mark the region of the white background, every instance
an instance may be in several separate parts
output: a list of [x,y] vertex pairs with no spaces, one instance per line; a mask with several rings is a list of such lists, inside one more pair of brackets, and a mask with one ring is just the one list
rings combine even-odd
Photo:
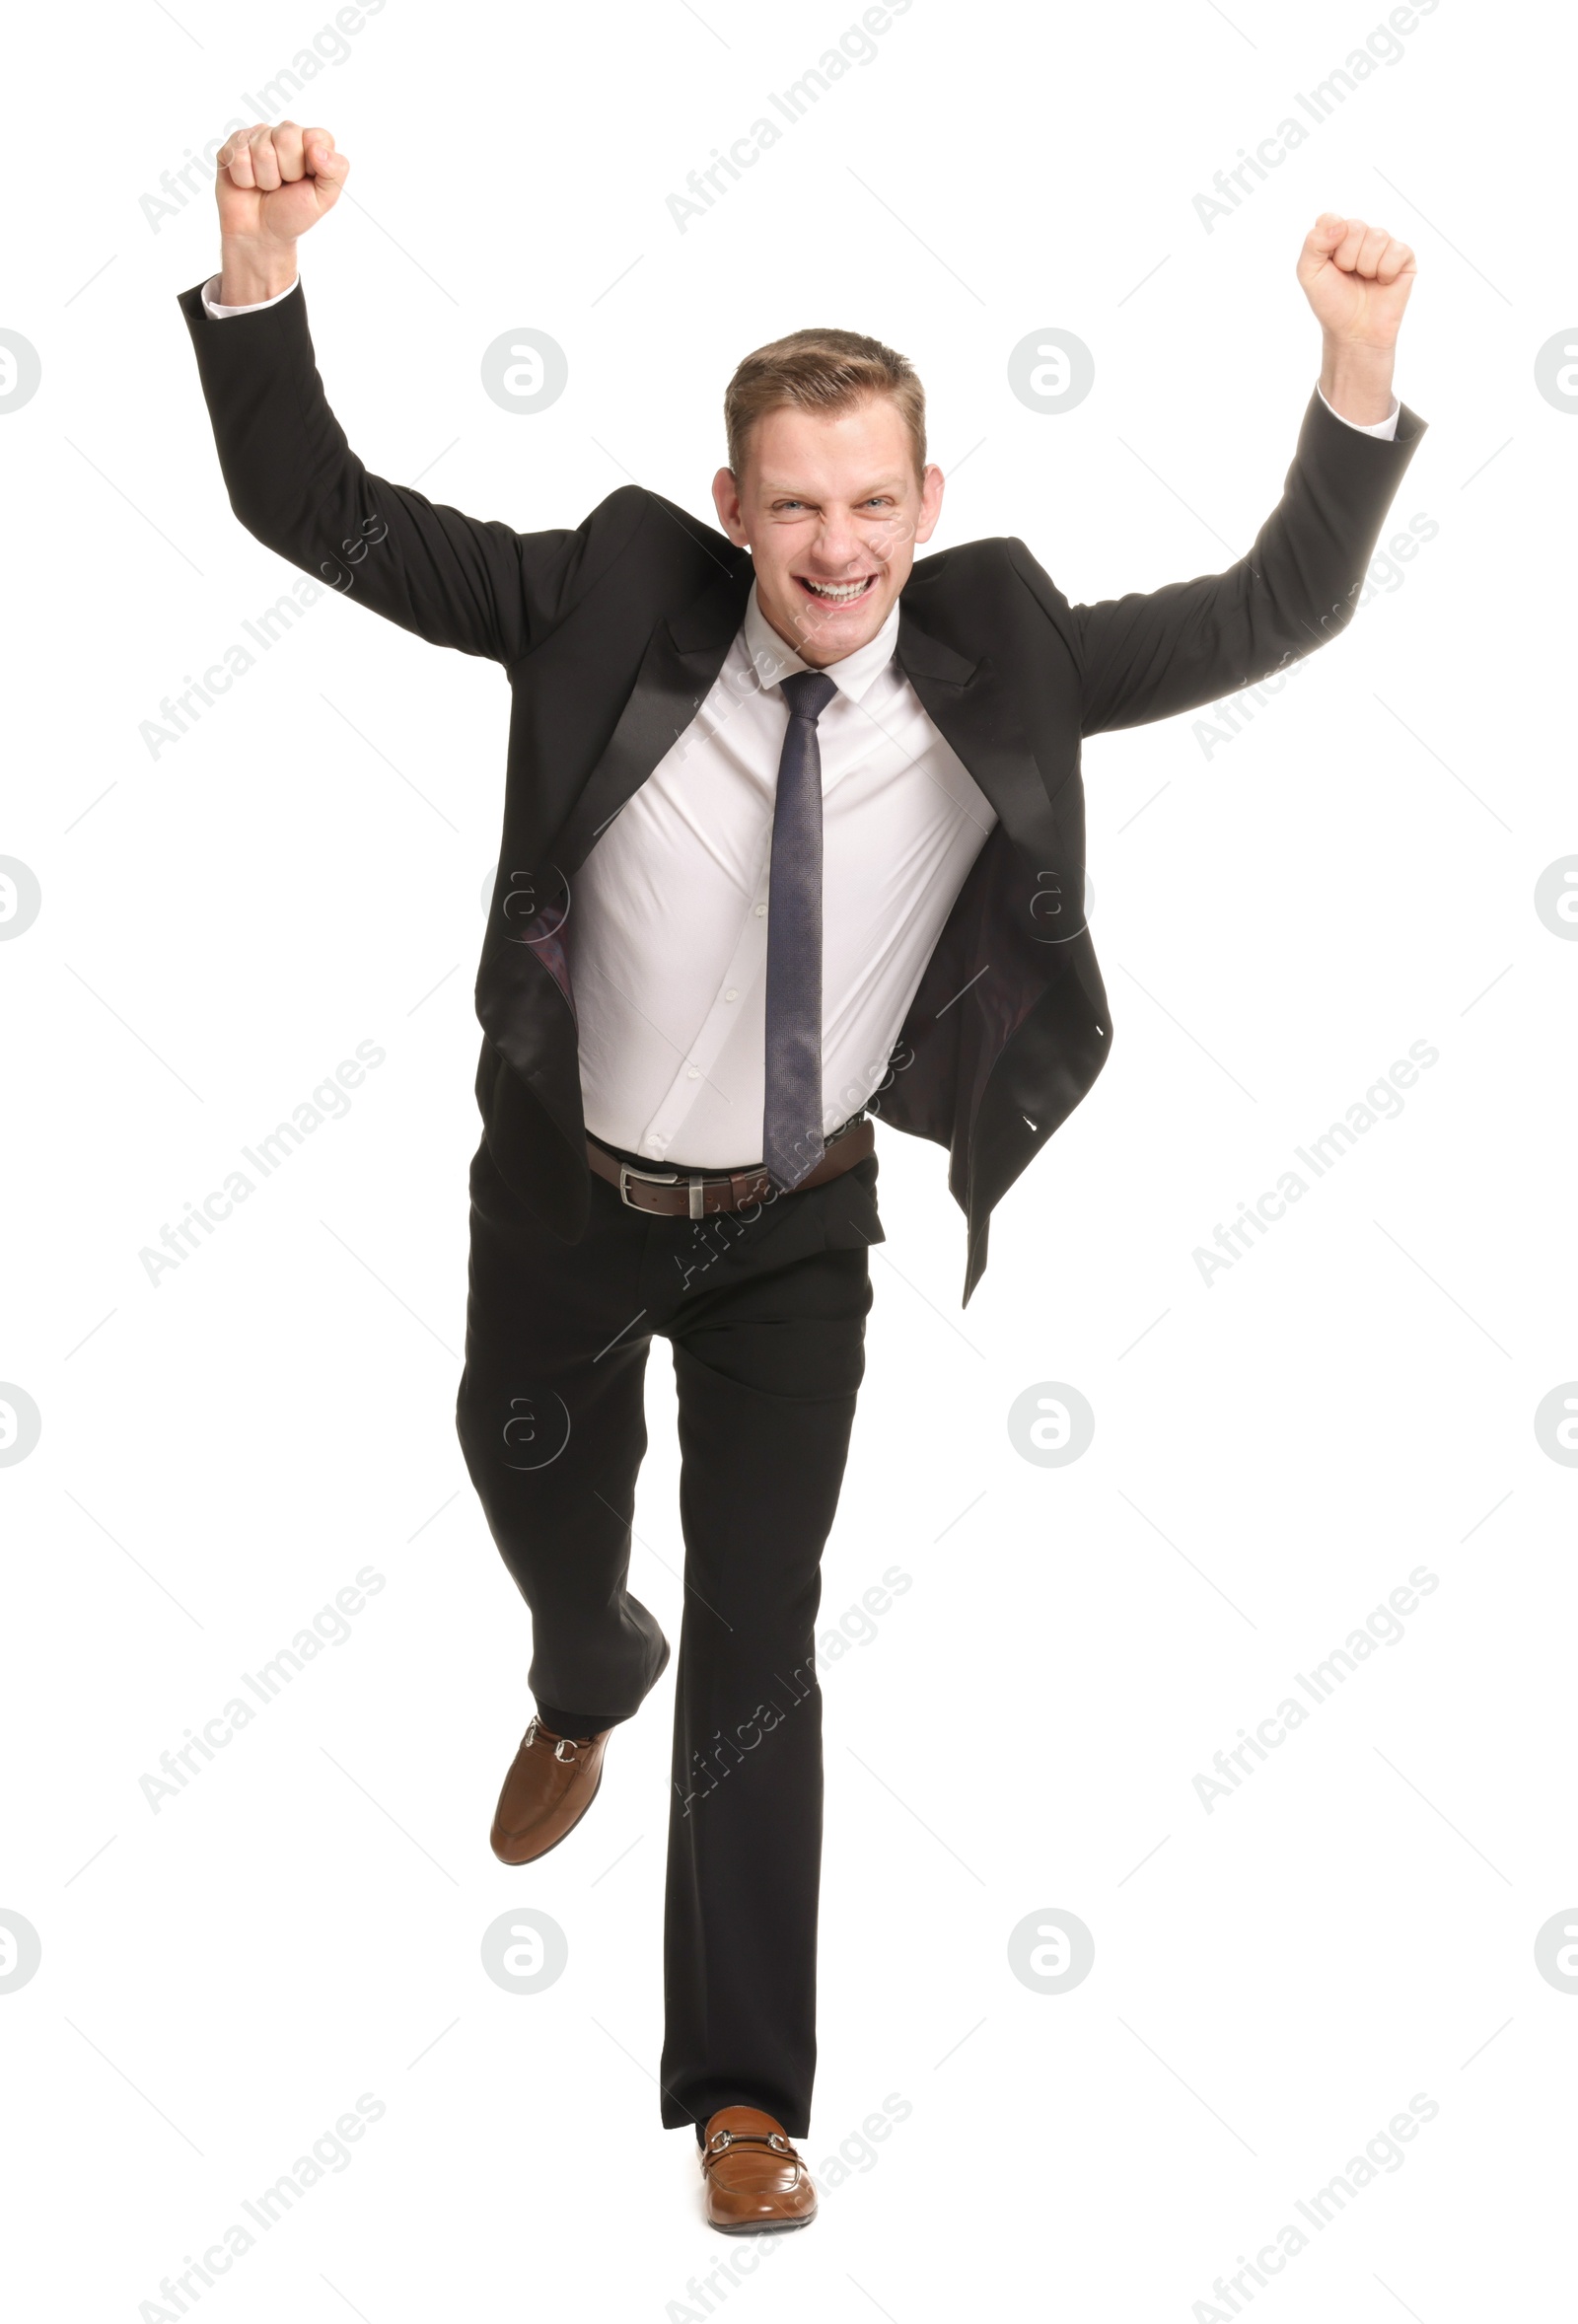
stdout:
[[[290,112],[330,126],[354,164],[347,199],[304,249],[313,332],[333,406],[374,470],[519,528],[573,523],[627,474],[706,515],[724,381],[742,351],[808,322],[873,330],[916,360],[950,487],[937,543],[1019,534],[1075,600],[1160,585],[1239,554],[1276,499],[1319,363],[1293,261],[1323,207],[1386,222],[1420,254],[1398,386],[1429,426],[1394,507],[1440,530],[1338,641],[1209,759],[1186,717],[1087,749],[1095,932],[1115,1018],[1111,1066],[998,1212],[985,1283],[963,1312],[964,1236],[940,1150],[886,1133],[867,1384],[825,1581],[825,1629],[895,1561],[913,1585],[825,1678],[829,1776],[813,2163],[825,2210],[752,2278],[699,2280],[739,2251],[703,2227],[690,2135],[659,2130],[661,1887],[672,1674],[613,1747],[596,1816],[540,1868],[510,1874],[486,1851],[492,1800],[527,1714],[528,1619],[488,1538],[455,1442],[476,1037],[469,996],[501,806],[506,685],[328,596],[157,762],[137,730],[292,579],[230,516],[176,295],[217,262],[210,191],[153,229],[139,204],[328,21],[326,7],[141,6],[29,15],[15,40],[5,158],[12,252],[1,321],[39,349],[42,388],[4,421],[10,691],[1,844],[42,883],[36,925],[4,947],[8,1197],[0,1368],[42,1412],[38,1448],[4,1474],[6,1842],[0,1901],[40,1932],[39,1973],[0,2000],[11,2313],[129,2320],[365,2091],[385,2117],[198,2304],[217,2318],[652,2317],[1186,2316],[1420,2092],[1439,2114],[1255,2299],[1285,2321],[1547,2315],[1566,2290],[1578,2005],[1535,1968],[1536,1930],[1573,1906],[1572,1512],[1578,1478],[1536,1443],[1536,1404],[1578,1371],[1570,1310],[1573,947],[1537,918],[1536,878],[1578,845],[1566,713],[1574,421],[1536,393],[1536,351],[1572,323],[1567,26],[1451,0],[1211,234],[1191,204],[1387,14],[1253,0],[1068,12],[920,0],[738,186],[681,236],[665,199],[837,39],[858,9],[621,0],[594,11],[392,0]],[[138,1782],[368,1563],[387,1581],[336,1646],[157,1816]],[[332,1122],[156,1289],[137,1256],[365,1039],[388,1057]],[[1440,1062],[1260,1243],[1207,1287],[1191,1255],[1418,1040]],[[1193,1781],[1422,1563],[1440,1585],[1328,1705],[1209,1815]],[[633,1585],[677,1636],[681,1598],[670,1366],[655,1350]],[[482,1928],[523,1902],[563,1925],[570,1966],[546,1993],[509,1996],[482,1975]],[[1033,1467],[1009,1443],[1008,1406],[1040,1381],[1076,1384],[1097,1413],[1094,1445],[1070,1468]],[[1087,340],[1097,386],[1076,411],[1032,413],[1007,389],[1009,349],[1049,325]],[[526,325],[567,349],[568,391],[530,418],[483,397],[481,349]],[[1031,1992],[1008,1969],[1009,1930],[1051,1907],[1089,1924],[1096,1966],[1072,1993]],[[913,2109],[880,2147],[855,2137],[891,2092]]]

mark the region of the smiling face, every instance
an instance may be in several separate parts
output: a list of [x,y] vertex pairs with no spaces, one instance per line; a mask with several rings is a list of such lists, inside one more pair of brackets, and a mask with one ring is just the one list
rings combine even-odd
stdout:
[[944,478],[934,465],[917,473],[913,439],[893,398],[878,394],[829,412],[783,404],[767,411],[751,426],[740,476],[720,469],[712,486],[720,522],[731,541],[752,550],[759,609],[775,630],[809,666],[825,667],[859,649],[876,635],[909,577],[916,546],[931,538],[940,510]]

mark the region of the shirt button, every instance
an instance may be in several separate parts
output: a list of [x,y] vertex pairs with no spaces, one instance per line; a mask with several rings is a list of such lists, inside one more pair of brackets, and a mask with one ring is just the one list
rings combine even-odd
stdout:
[[738,990],[735,988],[728,988],[724,996],[727,1002],[734,1002],[738,997]]
[[694,1080],[700,1077],[700,1069],[691,1065],[687,1072],[687,1079]]
[[754,907],[755,916],[765,916],[767,911],[767,904],[761,903]]

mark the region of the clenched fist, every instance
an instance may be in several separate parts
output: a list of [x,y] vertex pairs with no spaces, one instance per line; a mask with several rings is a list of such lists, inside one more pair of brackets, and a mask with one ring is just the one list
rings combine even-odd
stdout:
[[1345,343],[1393,348],[1417,270],[1413,251],[1383,228],[1325,212],[1307,237],[1297,265],[1298,278],[1324,330]]
[[335,204],[349,172],[349,160],[335,150],[331,132],[284,120],[271,128],[263,123],[232,134],[217,155],[216,190],[223,246],[220,303],[247,304],[288,288],[296,276],[295,243]]
[[1388,418],[1393,408],[1392,382],[1395,344],[1417,270],[1413,251],[1383,229],[1333,213],[1323,213],[1305,240],[1297,265],[1298,278],[1323,330],[1325,344],[1321,386],[1326,399],[1340,415],[1364,426]]

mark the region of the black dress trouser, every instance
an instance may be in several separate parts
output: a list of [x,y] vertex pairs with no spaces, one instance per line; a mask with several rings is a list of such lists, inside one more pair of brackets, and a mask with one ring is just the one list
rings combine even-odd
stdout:
[[585,1238],[567,1245],[540,1225],[504,1181],[484,1142],[472,1163],[467,1346],[456,1416],[466,1460],[495,1541],[532,1613],[534,1653],[527,1680],[545,1725],[580,1737],[632,1717],[669,1661],[669,1645],[654,1616],[627,1588],[635,1480],[646,1443],[642,1380],[653,1334],[671,1341],[677,1379],[685,1575],[675,1710],[665,1924],[666,2033],[660,2074],[664,2125],[699,2124],[730,2103],[764,2107],[795,2137],[807,2136],[815,2062],[816,1942],[823,1801],[821,1700],[813,1657],[822,1551],[834,1515],[863,1366],[869,1244],[880,1240],[874,1155],[839,1178],[746,1212],[695,1222],[637,1213],[595,1175]]

